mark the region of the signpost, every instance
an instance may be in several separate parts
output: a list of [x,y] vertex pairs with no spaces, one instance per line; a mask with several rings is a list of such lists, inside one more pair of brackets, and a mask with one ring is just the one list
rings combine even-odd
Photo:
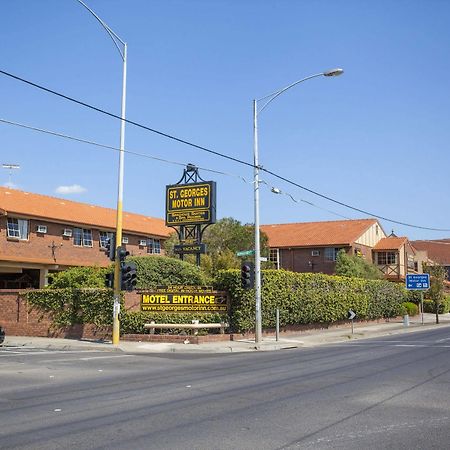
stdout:
[[215,204],[215,194],[216,190],[214,181],[207,181],[209,182],[172,185],[166,186],[166,226],[193,225],[211,224],[215,222],[216,209]]
[[422,326],[424,323],[424,318],[423,295],[423,291],[430,289],[430,274],[407,274],[405,282],[407,290],[416,290],[420,291],[421,299],[421,318]]
[[184,254],[195,254],[197,265],[200,266],[200,255],[206,253],[206,248],[205,244],[201,242],[204,230],[210,225],[216,222],[216,183],[213,181],[205,181],[199,176],[197,167],[189,163],[185,169],[182,177],[177,184],[166,186],[166,207],[165,222],[166,226],[173,227],[177,232],[180,244],[174,246],[174,253],[179,255],[183,261]]
[[236,252],[236,256],[240,257],[241,256],[249,256],[254,254],[256,252],[253,250],[247,250],[243,251],[240,251]]
[[406,277],[406,288],[409,290],[420,290],[418,291],[428,290],[430,287],[430,278],[429,274],[407,274]]
[[205,254],[206,252],[206,244],[204,243],[197,244],[193,243],[195,244],[178,244],[174,245],[174,253],[177,254]]
[[353,321],[356,316],[356,313],[351,309],[350,308],[347,314],[347,317],[350,321],[351,319],[352,335],[354,332],[354,323]]

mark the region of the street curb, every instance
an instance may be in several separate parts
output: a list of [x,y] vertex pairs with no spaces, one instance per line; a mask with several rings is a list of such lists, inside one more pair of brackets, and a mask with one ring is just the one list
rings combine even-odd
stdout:
[[256,345],[252,340],[232,341],[225,341],[221,344],[217,343],[188,344],[172,343],[157,343],[129,341],[122,341],[116,346],[110,342],[70,341],[64,339],[23,337],[17,336],[6,337],[0,348],[30,348],[65,351],[94,351],[138,354],[143,353],[151,354],[176,353],[205,354],[261,352],[317,347],[327,345],[340,344],[373,338],[426,331],[433,329],[450,327],[449,321],[438,324],[432,323],[411,323],[408,328],[398,323],[387,325],[382,325],[383,329],[355,329],[353,336],[349,330],[334,330],[330,332],[323,332],[286,337],[278,341],[266,341]]

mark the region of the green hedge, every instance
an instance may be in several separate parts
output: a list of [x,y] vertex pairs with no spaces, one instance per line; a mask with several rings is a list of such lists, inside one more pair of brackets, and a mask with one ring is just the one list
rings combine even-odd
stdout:
[[[385,281],[371,280],[306,273],[297,273],[280,270],[265,270],[263,274],[262,303],[262,328],[275,328],[275,309],[280,308],[280,325],[322,323],[327,324],[345,319],[350,308],[356,312],[358,319],[365,320],[396,316],[402,314],[402,303],[408,299],[404,286]],[[99,326],[112,325],[113,291],[108,289],[65,289],[47,290],[29,291],[26,296],[30,304],[51,315],[56,326],[65,326],[78,323],[91,323]],[[195,284],[205,284],[207,280],[201,271],[189,264],[167,258],[145,257],[132,259],[138,264],[138,272],[142,276],[138,286],[143,287],[155,286],[161,284]],[[215,281],[215,287],[220,290],[227,290],[231,298],[230,325],[232,331],[241,332],[253,330],[255,322],[254,316],[255,310],[254,290],[242,290],[239,270],[220,271]],[[143,312],[128,312],[123,309],[120,316],[122,333],[144,333],[143,325],[153,320],[157,322],[189,323],[195,319],[206,322],[220,322],[228,320],[226,316],[218,314],[171,314]],[[151,271],[163,267],[163,271],[156,274]]]
[[63,327],[75,324],[89,323],[99,326],[112,325],[112,313],[114,301],[113,291],[109,289],[88,288],[84,289],[48,289],[29,291],[24,295],[32,308],[37,308],[44,313],[49,314],[52,319],[54,325],[58,327]]
[[[262,301],[262,328],[273,328],[275,324],[275,311],[278,306],[280,310],[280,325],[287,325],[321,323],[329,323],[345,319],[350,308],[356,312],[358,319],[367,320],[399,316],[402,312],[401,304],[406,300],[407,293],[404,286],[385,281],[371,280],[306,273],[297,273],[280,270],[265,270],[263,274]],[[255,311],[254,290],[243,290],[240,283],[240,271],[236,270],[220,271],[216,279],[215,287],[222,290],[228,290],[231,296],[231,323],[233,331],[242,332],[254,329],[255,323]]]
[[137,269],[137,289],[146,289],[153,288],[157,286],[172,285],[198,285],[202,286],[211,284],[211,281],[200,268],[192,264],[182,261],[178,259],[161,256],[135,256],[126,259],[136,263]]

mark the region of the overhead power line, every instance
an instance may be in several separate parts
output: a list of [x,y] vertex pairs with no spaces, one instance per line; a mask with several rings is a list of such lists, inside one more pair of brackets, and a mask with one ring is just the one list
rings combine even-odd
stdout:
[[[120,152],[120,148],[73,136],[62,133],[28,125],[21,123],[0,118],[0,122],[6,124],[15,126],[29,130],[65,139],[71,140],[85,144],[92,145],[97,147]],[[300,198],[298,200],[288,193],[282,192],[278,189],[272,187],[271,192],[282,194],[289,196],[294,203],[303,202],[313,207],[327,212],[334,215],[347,219],[349,218],[325,208],[319,206],[309,201]],[[130,150],[124,150],[125,153],[130,154],[134,156],[141,157],[166,163],[185,167],[187,163],[169,160],[151,155]],[[196,166],[200,169],[204,171],[231,177],[239,179],[248,185],[252,185],[253,183],[238,175],[203,167]],[[262,184],[269,186],[267,182],[261,181]]]
[[5,71],[0,70],[0,73],[17,80],[62,98],[90,109],[117,119],[123,120],[127,123],[175,141],[221,157],[250,167],[254,167],[253,164],[247,162],[239,159],[213,150],[190,142],[180,138],[133,121],[128,119],[122,119],[120,116],[84,102],[51,89],[17,76]]
[[[44,129],[0,118],[0,122],[3,123],[38,132],[86,144],[96,146],[102,148],[120,152],[120,148],[73,136],[54,131]],[[179,162],[166,159],[147,154],[125,149],[123,152],[136,156],[171,164],[185,167],[187,164],[183,162]],[[248,183],[246,179],[238,175],[226,173],[226,172],[216,170],[202,167],[198,167],[199,169],[214,173],[238,178]]]
[[287,183],[297,187],[322,198],[344,207],[348,208],[366,215],[397,224],[409,227],[414,228],[432,231],[450,232],[450,229],[445,229],[429,227],[422,226],[411,224],[405,222],[399,221],[385,217],[380,215],[374,214],[370,212],[347,204],[343,202],[337,200],[306,187],[299,184],[289,179],[269,170],[262,167],[260,170],[265,172]]
[[[226,159],[254,168],[255,165],[239,159],[193,143],[169,134],[128,119],[122,119],[120,116],[71,97],[18,76],[0,69],[0,73],[4,75],[44,91],[103,114],[117,119],[159,135],[175,141]],[[450,229],[427,227],[413,224],[388,218],[350,205],[327,196],[304,186],[265,168],[260,165],[259,169],[272,176],[285,182],[336,204],[363,214],[372,217],[407,227],[431,231],[450,232]]]

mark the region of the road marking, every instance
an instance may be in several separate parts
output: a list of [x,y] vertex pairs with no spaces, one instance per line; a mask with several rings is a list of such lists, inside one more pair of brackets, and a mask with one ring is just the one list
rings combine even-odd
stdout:
[[27,355],[34,355],[55,354],[63,354],[86,353],[98,353],[98,351],[94,350],[38,350],[33,350],[31,351],[24,349],[21,351],[12,351],[8,350],[4,351],[0,351],[0,356],[6,356],[14,354]]
[[334,347],[348,347],[348,345],[365,347],[370,346],[374,346],[376,345],[380,347],[384,346],[387,347],[409,347],[430,348],[450,348],[450,344],[448,345],[441,345],[434,343],[430,343],[422,344],[418,343],[414,344],[410,344],[400,343],[401,341],[379,341],[375,342],[352,342],[341,344],[333,344]]
[[399,347],[427,347],[430,345],[420,344],[396,344],[392,346]]
[[115,358],[122,358],[131,357],[135,357],[135,355],[107,355],[109,356],[105,356],[89,357],[79,358],[80,360],[85,361],[98,359]]

